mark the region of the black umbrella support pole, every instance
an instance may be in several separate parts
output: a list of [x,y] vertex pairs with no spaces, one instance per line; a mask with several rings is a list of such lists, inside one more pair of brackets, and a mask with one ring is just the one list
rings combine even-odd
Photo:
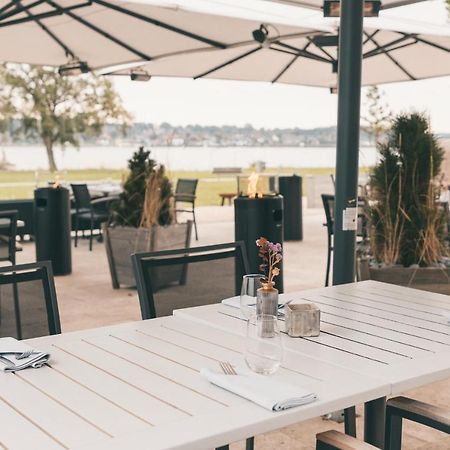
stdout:
[[353,282],[355,278],[355,256],[356,222],[352,225],[352,216],[356,219],[357,209],[358,164],[359,152],[359,140],[362,58],[363,24],[363,16],[364,0],[341,0],[341,10],[339,52],[338,114],[336,168],[336,199],[333,266],[333,285]]

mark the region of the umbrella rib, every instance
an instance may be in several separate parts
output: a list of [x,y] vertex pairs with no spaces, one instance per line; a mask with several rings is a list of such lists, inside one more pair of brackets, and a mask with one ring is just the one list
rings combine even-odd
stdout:
[[418,41],[438,49],[446,52],[450,52],[450,48],[445,47],[427,40],[419,36],[414,34],[410,35],[406,35],[406,34],[404,35],[412,38]]
[[380,30],[378,29],[376,30],[370,35],[366,35],[366,39],[363,42],[363,47],[369,42],[371,38],[375,37],[379,32]]
[[[338,60],[335,58],[327,51],[322,47],[314,43],[313,39],[312,39],[308,37],[308,41],[312,44],[328,57],[331,61],[329,62],[335,62]],[[305,48],[302,50],[306,50],[306,48]]]
[[[19,19],[15,19],[4,22],[0,22],[0,28],[2,28],[19,24],[32,21],[36,19],[42,19],[61,15],[62,13],[59,11],[49,11],[49,12],[38,14],[20,18]],[[81,5],[79,7],[83,6],[85,5]],[[74,9],[74,7],[71,8]]]
[[202,42],[215,47],[223,49],[227,48],[227,45],[222,43],[205,37],[188,31],[166,23],[141,14],[131,10],[127,9],[115,4],[112,4],[103,0],[91,0],[95,3],[99,4],[108,8],[154,25],[185,36]]
[[11,1],[5,5],[4,6],[0,8],[0,14],[4,13],[6,11],[11,8],[11,7],[15,5],[14,1]]
[[262,49],[263,47],[261,46],[257,46],[259,47],[254,48],[227,61],[209,70],[198,75],[193,77],[194,81],[196,79],[202,78],[222,68],[232,64]]
[[330,60],[328,59],[312,53],[308,51],[298,48],[282,42],[276,41],[273,43],[276,44],[291,50],[300,56],[310,59],[317,60],[317,61],[330,63],[334,61],[335,60]]
[[132,47],[126,43],[107,32],[81,17],[62,7],[51,0],[46,0],[46,4],[47,3],[78,22],[97,33],[109,40],[122,47],[141,58],[148,61],[152,59],[150,56]]
[[[402,36],[402,37],[394,40],[386,44],[382,45],[375,44],[377,47],[374,49],[370,50],[363,54],[363,58],[367,58],[370,57],[375,56],[383,52],[383,49],[390,52],[391,51],[402,47],[398,47],[390,48],[410,38],[411,38],[415,39],[411,36]],[[371,39],[374,44],[375,42],[371,36]],[[414,43],[417,41],[413,42]]]
[[295,55],[288,63],[279,73],[271,82],[272,83],[276,83],[279,79],[292,65],[299,57],[299,55]]
[[[38,19],[34,18],[33,16],[27,8],[25,11],[26,15],[36,22],[36,24],[42,28],[42,30],[48,34],[65,52],[65,53],[73,58],[77,58],[76,57],[73,51],[71,50],[50,30]],[[21,4],[21,0],[12,0],[17,4],[24,6]]]
[[[412,80],[416,80],[417,79],[395,59],[388,51],[379,45],[377,41],[373,38],[371,37],[370,39],[380,50],[382,54],[383,54],[388,58],[403,72]],[[365,31],[364,34],[368,37],[369,37]]]
[[3,20],[26,11],[28,11],[36,6],[37,6],[45,2],[45,0],[38,0],[31,4],[26,6],[24,6],[16,1],[16,0],[11,1],[16,5],[16,9],[15,7],[14,10],[7,12],[1,16],[0,15],[0,20]]

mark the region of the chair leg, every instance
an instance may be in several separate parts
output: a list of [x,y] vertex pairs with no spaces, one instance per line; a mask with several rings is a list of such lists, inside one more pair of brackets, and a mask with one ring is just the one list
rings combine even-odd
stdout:
[[89,245],[89,251],[92,251],[93,232],[94,223],[93,218],[91,218],[90,228]]
[[401,450],[402,440],[402,417],[392,414],[389,408],[386,408],[385,442],[384,450]]
[[329,233],[328,236],[328,248],[327,259],[326,272],[325,283],[325,287],[329,286],[329,277],[331,265],[331,237]]
[[77,215],[76,214],[75,221],[75,239],[74,246],[77,247],[78,241],[78,235],[79,223],[79,219]]
[[195,237],[198,242],[198,235],[196,219],[195,213],[195,209],[192,210],[194,226],[195,233]]

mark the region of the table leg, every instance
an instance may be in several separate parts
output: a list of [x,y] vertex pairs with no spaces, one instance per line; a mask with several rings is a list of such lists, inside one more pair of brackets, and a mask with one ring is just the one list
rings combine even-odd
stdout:
[[356,437],[356,408],[354,407],[349,407],[351,408],[347,408],[344,410],[345,430],[345,434],[354,437]]
[[364,441],[381,449],[384,449],[385,423],[386,397],[382,397],[365,403],[364,421]]

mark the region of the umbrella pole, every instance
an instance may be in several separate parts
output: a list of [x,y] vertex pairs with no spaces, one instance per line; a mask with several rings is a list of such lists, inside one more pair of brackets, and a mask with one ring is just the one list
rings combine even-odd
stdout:
[[360,112],[361,89],[362,53],[363,25],[363,0],[341,0],[341,8],[339,52],[338,113],[336,167],[336,193],[333,253],[333,285],[353,282],[355,278],[355,249],[357,218],[357,200]]

